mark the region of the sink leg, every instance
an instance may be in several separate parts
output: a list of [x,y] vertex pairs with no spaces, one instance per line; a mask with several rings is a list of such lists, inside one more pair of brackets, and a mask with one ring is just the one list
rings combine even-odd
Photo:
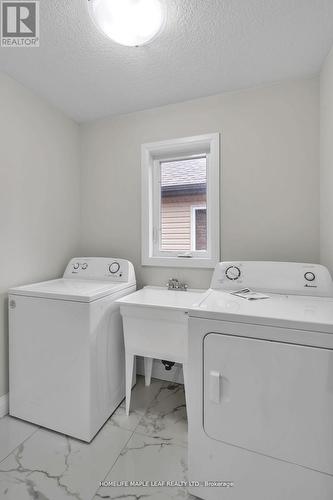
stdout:
[[131,393],[132,385],[133,373],[134,359],[134,355],[132,354],[126,354],[126,413],[127,417],[129,414],[130,405]]
[[150,386],[151,381],[151,377],[153,364],[153,358],[147,357],[144,358],[144,363],[145,381],[145,386]]
[[183,372],[184,384],[185,396],[187,411],[188,411],[188,374],[188,367],[186,363],[183,363]]

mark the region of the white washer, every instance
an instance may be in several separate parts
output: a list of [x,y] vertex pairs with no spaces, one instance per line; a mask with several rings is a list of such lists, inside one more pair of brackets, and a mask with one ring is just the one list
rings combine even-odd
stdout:
[[[189,479],[201,483],[189,488],[191,493],[206,500],[230,499],[235,500],[332,500],[333,496],[333,284],[328,270],[322,266],[309,264],[262,262],[230,262],[219,264],[215,270],[210,289],[203,300],[189,310],[189,375],[188,404],[189,426]],[[228,292],[246,287],[268,293],[269,299],[247,301]],[[204,481],[219,481],[226,484],[210,486]]]
[[35,284],[13,288],[9,292],[9,403],[11,415],[89,442],[113,412],[125,396],[125,361],[122,325],[119,307],[115,300],[134,291],[136,287],[134,268],[130,262],[121,259],[103,258],[75,258],[70,261],[62,278]]

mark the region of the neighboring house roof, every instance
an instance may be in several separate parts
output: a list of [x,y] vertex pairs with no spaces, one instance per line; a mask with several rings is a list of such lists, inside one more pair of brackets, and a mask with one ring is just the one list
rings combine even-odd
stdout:
[[165,162],[161,163],[161,182],[162,190],[170,190],[192,188],[196,185],[201,186],[206,183],[206,158],[193,158],[195,159],[190,159],[178,161]]

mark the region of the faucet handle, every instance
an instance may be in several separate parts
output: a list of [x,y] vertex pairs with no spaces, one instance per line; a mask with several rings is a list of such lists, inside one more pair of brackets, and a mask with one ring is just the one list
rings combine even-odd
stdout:
[[169,282],[165,285],[167,286],[169,290],[179,289],[180,285],[180,283],[178,279],[176,278],[171,278],[167,281]]
[[169,289],[175,288],[174,287],[174,280],[173,278],[169,278],[168,283],[167,281],[166,285],[168,288]]
[[188,285],[186,283],[182,282],[181,282],[176,278],[171,278],[167,281],[169,282],[165,285],[167,286],[169,290],[178,290],[185,291],[188,289]]

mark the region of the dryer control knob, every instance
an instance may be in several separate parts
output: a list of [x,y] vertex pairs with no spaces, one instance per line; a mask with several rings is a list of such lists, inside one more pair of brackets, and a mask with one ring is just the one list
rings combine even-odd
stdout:
[[306,272],[304,275],[305,280],[310,281],[310,282],[315,280],[315,274],[312,272]]
[[111,274],[114,274],[118,272],[120,268],[120,264],[118,262],[114,262],[109,266],[109,270]]
[[80,264],[78,263],[77,263],[73,264],[74,271],[75,270],[79,269]]
[[226,276],[229,280],[237,280],[241,275],[241,270],[236,266],[231,266],[227,268],[225,272]]

